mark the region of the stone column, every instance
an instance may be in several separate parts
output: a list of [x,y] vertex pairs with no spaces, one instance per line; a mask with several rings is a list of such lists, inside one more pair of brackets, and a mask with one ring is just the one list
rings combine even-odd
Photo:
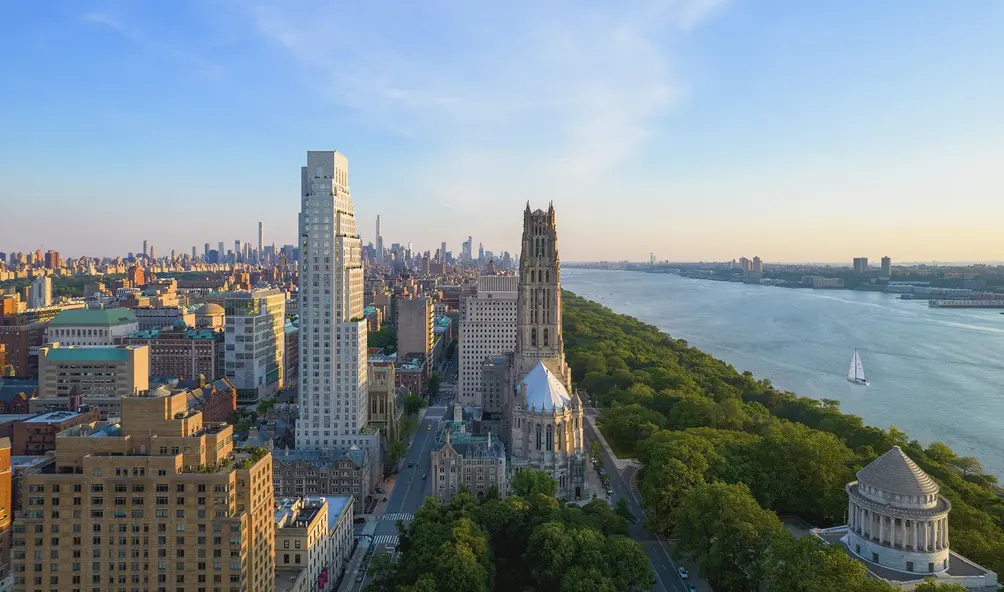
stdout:
[[945,528],[944,541],[945,547],[946,549],[950,548],[949,538],[948,519],[946,515],[945,522]]
[[919,535],[919,524],[915,519],[911,525],[911,536],[912,542],[911,546],[914,551],[916,551],[918,547]]
[[924,521],[924,530],[923,543],[922,548],[926,551],[930,551],[931,539],[931,535],[932,525],[930,521]]

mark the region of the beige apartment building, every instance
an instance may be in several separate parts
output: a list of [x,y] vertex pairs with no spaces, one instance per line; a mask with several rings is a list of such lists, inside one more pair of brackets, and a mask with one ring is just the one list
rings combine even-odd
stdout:
[[277,501],[275,515],[276,557],[275,592],[327,592],[334,589],[337,580],[351,556],[353,541],[353,497],[324,497],[286,498]]
[[458,400],[466,406],[480,407],[488,418],[500,421],[502,406],[498,400],[489,400],[482,391],[482,368],[487,358],[495,358],[515,350],[517,319],[518,277],[510,276],[478,276],[475,292],[461,299],[462,309],[459,321],[459,334],[458,351],[459,355]]
[[113,590],[169,592],[272,592],[274,588],[274,517],[271,455],[264,449],[234,453],[232,428],[229,424],[203,423],[201,411],[188,409],[186,394],[157,390],[147,394],[123,397],[121,423],[99,422],[74,427],[57,436],[54,473],[33,473],[23,476],[21,509],[15,520],[12,557],[15,591],[39,592],[46,591],[88,592]]
[[434,306],[432,300],[424,296],[416,298],[398,298],[396,302],[396,330],[398,351],[403,355],[410,354],[424,354],[428,360],[433,349],[434,335],[434,319],[433,314]]
[[70,395],[81,397],[76,403],[85,403],[100,408],[103,418],[119,416],[119,398],[149,389],[149,347],[145,345],[111,346],[73,346],[65,347],[58,343],[51,343],[39,349],[39,380],[38,397],[29,400],[29,412],[72,408]]

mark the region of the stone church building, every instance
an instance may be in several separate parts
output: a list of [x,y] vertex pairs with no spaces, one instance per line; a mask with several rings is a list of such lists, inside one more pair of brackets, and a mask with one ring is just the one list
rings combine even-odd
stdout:
[[558,482],[557,495],[560,500],[586,499],[586,454],[583,433],[583,403],[571,385],[571,372],[566,363],[563,349],[560,265],[554,208],[531,211],[528,202],[524,215],[518,286],[516,350],[506,356],[503,398],[503,432],[506,436],[512,471],[527,469],[545,471]]

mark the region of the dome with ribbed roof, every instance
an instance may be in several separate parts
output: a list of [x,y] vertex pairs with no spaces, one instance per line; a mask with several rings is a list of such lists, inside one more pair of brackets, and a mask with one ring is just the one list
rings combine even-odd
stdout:
[[910,496],[928,496],[937,495],[939,491],[938,485],[911,459],[898,446],[894,447],[858,472],[857,476],[858,482],[863,486],[867,486],[888,493]]
[[199,307],[194,314],[202,316],[217,315],[221,315],[225,314],[225,309],[221,306],[217,304],[213,303],[206,303]]

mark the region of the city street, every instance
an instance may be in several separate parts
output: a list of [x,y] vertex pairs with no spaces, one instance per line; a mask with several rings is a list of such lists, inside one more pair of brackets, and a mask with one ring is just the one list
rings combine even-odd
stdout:
[[[695,584],[698,590],[711,590],[702,582],[696,581],[698,571],[689,565],[685,566],[691,570],[690,578],[694,578],[693,582],[683,580],[677,571],[679,563],[672,558],[669,545],[665,538],[644,527],[645,515],[638,494],[630,486],[632,477],[636,474],[637,467],[633,465],[625,468],[622,472],[618,471],[612,458],[605,447],[600,445],[601,457],[613,490],[610,502],[615,505],[620,498],[626,499],[631,512],[637,519],[636,523],[630,526],[629,533],[632,539],[641,544],[650,558],[656,577],[656,592],[687,592],[689,583]],[[590,421],[585,421],[584,426],[584,434],[587,442],[600,442],[597,432]]]
[[[372,517],[376,523],[371,546],[374,555],[386,552],[388,546],[397,546],[398,538],[396,524],[398,520],[409,522],[431,492],[431,479],[429,475],[431,463],[431,453],[437,433],[437,425],[446,411],[448,403],[455,395],[455,383],[458,367],[458,361],[456,355],[446,366],[439,394],[435,397],[432,406],[425,409],[394,485],[390,492],[387,503],[383,505],[383,513]],[[345,575],[352,584],[347,590],[354,592],[364,589],[370,580],[368,576],[359,582],[355,582],[356,574],[350,573]],[[368,562],[364,562],[360,569],[366,569]]]

